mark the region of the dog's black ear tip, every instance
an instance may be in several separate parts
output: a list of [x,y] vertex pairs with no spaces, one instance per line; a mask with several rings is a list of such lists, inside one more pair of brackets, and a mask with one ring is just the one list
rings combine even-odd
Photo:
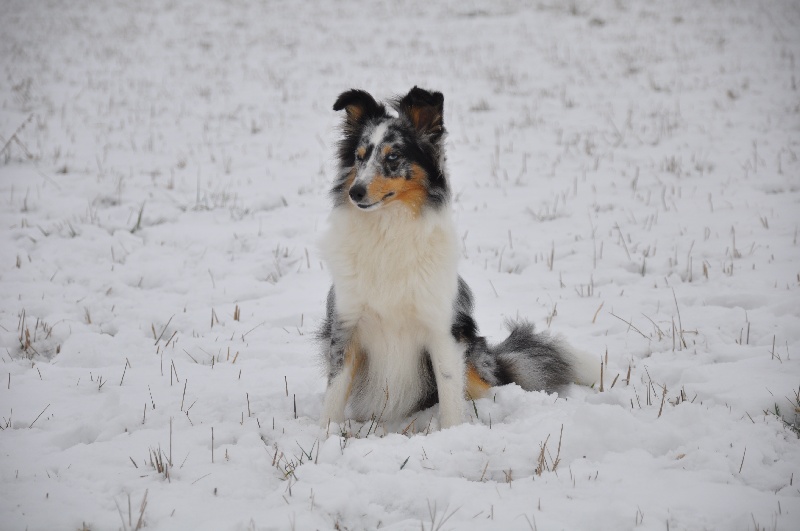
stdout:
[[337,98],[333,106],[333,111],[339,111],[344,109],[354,98],[357,92],[357,89],[352,89],[341,93]]
[[333,111],[339,111],[344,109],[349,105],[356,103],[360,103],[370,105],[375,105],[375,100],[368,92],[358,89],[351,89],[341,93],[338,97],[333,106]]
[[420,88],[415,85],[409,92],[404,99],[413,104],[419,104],[433,106],[443,106],[443,93],[436,91],[430,91]]

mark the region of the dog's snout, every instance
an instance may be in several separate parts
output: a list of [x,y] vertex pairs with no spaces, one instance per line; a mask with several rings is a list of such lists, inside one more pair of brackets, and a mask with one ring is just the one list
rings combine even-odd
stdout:
[[362,201],[366,195],[367,191],[365,186],[357,184],[350,188],[349,193],[350,198],[355,202],[358,203]]

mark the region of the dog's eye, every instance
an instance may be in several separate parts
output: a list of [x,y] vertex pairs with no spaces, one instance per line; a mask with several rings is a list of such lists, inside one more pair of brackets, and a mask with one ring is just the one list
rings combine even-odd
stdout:
[[356,161],[361,162],[363,162],[364,158],[363,154],[360,152],[356,152],[355,157]]
[[394,162],[398,160],[399,158],[399,156],[395,153],[389,153],[386,157],[386,161],[390,162]]

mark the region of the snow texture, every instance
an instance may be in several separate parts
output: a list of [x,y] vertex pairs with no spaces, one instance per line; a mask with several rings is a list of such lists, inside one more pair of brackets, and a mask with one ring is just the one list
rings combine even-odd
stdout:
[[[800,91],[800,10],[796,1],[587,1],[393,2],[8,0],[0,16],[0,417],[0,529],[263,529],[707,530],[800,529],[800,443],[796,434],[800,377]],[[360,87],[383,99],[416,86],[443,91],[461,273],[475,293],[477,322],[492,342],[503,340],[505,319],[527,318],[605,363],[603,389],[574,386],[557,396],[506,386],[464,408],[471,413],[463,425],[439,431],[434,408],[396,425],[352,422],[329,434],[317,427],[325,386],[312,333],[322,319],[330,277],[320,259],[339,116],[330,109],[339,92]]]

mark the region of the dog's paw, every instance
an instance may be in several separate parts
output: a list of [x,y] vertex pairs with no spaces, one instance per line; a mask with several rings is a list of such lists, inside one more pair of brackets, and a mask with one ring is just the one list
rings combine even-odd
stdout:
[[460,424],[464,422],[463,413],[463,408],[459,407],[453,407],[448,410],[440,409],[439,419],[440,429],[446,429]]
[[327,416],[323,416],[320,420],[318,425],[323,432],[326,438],[331,435],[340,435],[344,428],[344,420],[343,418],[338,421],[332,419]]

